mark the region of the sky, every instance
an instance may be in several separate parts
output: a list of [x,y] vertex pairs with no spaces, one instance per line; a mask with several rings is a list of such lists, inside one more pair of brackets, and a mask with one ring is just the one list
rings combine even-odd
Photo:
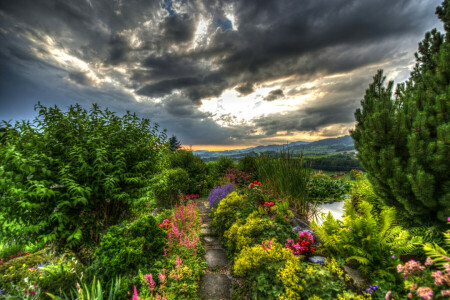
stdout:
[[398,83],[406,80],[415,63],[414,54],[425,33],[435,27],[442,31],[442,26],[434,12],[440,1],[430,0],[252,0],[241,1],[179,0],[151,1],[147,0],[16,0],[0,2],[0,119],[12,122],[33,119],[37,115],[33,107],[38,101],[47,106],[58,105],[62,110],[77,102],[88,109],[94,102],[121,115],[128,110],[159,124],[170,135],[174,135],[185,145],[192,145],[193,149],[221,150],[298,141],[311,141],[346,135],[355,124],[354,113],[378,69],[383,69],[387,79]]

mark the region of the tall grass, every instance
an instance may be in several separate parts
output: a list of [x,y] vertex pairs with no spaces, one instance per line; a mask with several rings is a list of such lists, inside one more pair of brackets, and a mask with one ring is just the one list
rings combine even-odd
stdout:
[[303,154],[294,155],[293,153],[288,150],[273,154],[260,155],[257,160],[257,165],[259,180],[271,190],[289,201],[290,207],[296,211],[304,215],[308,214],[309,205],[307,187],[311,174],[311,170],[304,159]]

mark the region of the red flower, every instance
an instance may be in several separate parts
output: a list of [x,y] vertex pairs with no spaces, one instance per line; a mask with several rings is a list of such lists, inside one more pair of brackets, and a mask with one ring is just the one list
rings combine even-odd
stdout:
[[274,206],[274,202],[270,202],[270,206]]
[[257,184],[259,182],[256,180],[255,179],[254,184]]
[[261,182],[258,182],[259,187],[261,184]]
[[250,187],[253,187],[255,185],[252,183],[251,182]]
[[30,294],[35,294],[35,291],[30,291]]

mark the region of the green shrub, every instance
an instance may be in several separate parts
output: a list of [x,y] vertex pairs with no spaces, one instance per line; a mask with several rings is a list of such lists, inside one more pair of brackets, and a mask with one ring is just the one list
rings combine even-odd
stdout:
[[95,257],[99,260],[101,267],[99,274],[104,279],[111,279],[115,277],[135,271],[140,267],[150,268],[157,259],[163,255],[163,247],[166,244],[167,240],[165,231],[159,227],[155,219],[152,215],[148,215],[130,224],[129,226],[112,226],[108,229],[108,233],[102,238],[99,248],[95,252]]
[[241,251],[245,247],[257,244],[261,244],[262,241],[274,238],[281,242],[285,242],[287,238],[293,239],[296,235],[291,231],[291,226],[284,218],[280,218],[274,214],[272,218],[261,208],[252,213],[243,221],[239,219],[224,233],[224,237],[226,240],[227,249],[233,254]]
[[202,194],[203,191],[208,188],[207,168],[205,163],[203,161],[199,156],[195,155],[190,151],[182,150],[177,150],[179,151],[172,152],[170,156],[170,162],[171,168],[181,168],[187,171],[189,178],[189,182],[185,193],[192,194]]
[[350,201],[346,201],[344,205],[345,213],[342,221],[335,220],[330,212],[321,226],[313,222],[311,226],[315,232],[323,242],[326,249],[330,252],[341,256],[349,263],[355,266],[366,275],[375,276],[382,278],[387,278],[395,282],[397,273],[395,268],[398,262],[398,259],[401,254],[408,254],[412,252],[417,244],[420,243],[420,239],[415,237],[411,238],[408,232],[404,230],[399,226],[395,224],[395,210],[391,208],[383,210],[379,216],[373,211],[373,206],[369,203],[364,201],[360,202],[358,212]]
[[[236,220],[242,218],[243,213],[247,207],[251,207],[251,205],[247,200],[246,202],[247,197],[245,195],[241,195],[234,191],[221,200],[218,205],[216,209],[213,210],[214,217],[211,224],[216,230],[219,234],[219,236],[223,236],[224,232],[230,228]],[[250,208],[253,210],[256,208]]]
[[340,180],[334,180],[326,178],[316,178],[314,177],[309,180],[307,187],[308,193],[308,198],[312,201],[318,202],[337,201],[341,199],[346,193],[350,191],[351,186],[349,182]]
[[[97,243],[99,234],[111,225],[117,224],[128,215],[134,200],[148,198],[146,191],[150,180],[162,167],[163,150],[166,146],[166,133],[158,133],[158,125],[152,126],[149,120],[140,118],[128,112],[120,118],[108,110],[101,111],[96,104],[88,112],[79,105],[71,106],[65,113],[57,107],[48,108],[38,104],[39,116],[32,122],[18,122],[13,126],[6,123],[7,137],[0,150],[0,210],[2,233],[3,238],[51,243],[59,250],[70,248],[85,263],[84,248],[93,246]],[[10,224],[22,226],[20,230]]]
[[71,291],[69,297],[65,292],[61,296],[57,296],[51,293],[45,293],[50,297],[55,300],[67,300],[78,299],[101,300],[113,300],[117,299],[116,295],[120,286],[121,282],[120,278],[116,278],[112,283],[108,294],[106,294],[102,287],[102,283],[94,278],[92,282],[89,286],[84,282],[80,284],[77,283],[77,287],[74,287]]
[[257,179],[258,177],[257,158],[255,155],[246,155],[239,161],[238,165],[238,169],[249,174],[250,174],[252,180]]
[[162,207],[167,208],[172,207],[176,203],[178,195],[182,193],[186,193],[188,188],[189,176],[186,170],[179,168],[174,169],[167,169],[153,178],[151,182],[152,182],[152,189],[156,199],[158,207]]
[[221,156],[212,164],[213,168],[212,172],[216,180],[218,180],[224,175],[228,168],[230,168],[230,169],[235,167],[235,164],[232,158],[224,156]]

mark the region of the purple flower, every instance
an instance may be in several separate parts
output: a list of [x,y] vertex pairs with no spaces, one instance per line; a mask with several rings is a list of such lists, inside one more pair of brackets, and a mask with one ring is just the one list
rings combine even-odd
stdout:
[[348,230],[351,231],[352,229],[353,228],[349,227]]
[[209,195],[209,203],[211,208],[217,206],[219,202],[234,190],[235,190],[235,185],[232,183],[229,184],[221,186],[217,186],[212,189]]
[[392,255],[391,258],[394,259],[395,259],[395,255]]

